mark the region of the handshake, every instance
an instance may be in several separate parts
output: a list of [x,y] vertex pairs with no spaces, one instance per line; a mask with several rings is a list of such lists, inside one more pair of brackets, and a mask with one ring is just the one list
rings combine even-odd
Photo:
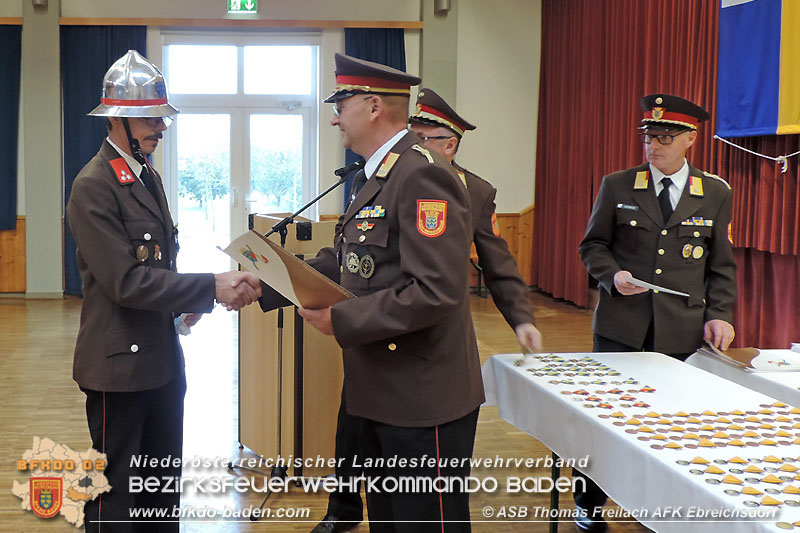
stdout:
[[215,274],[215,297],[216,301],[226,307],[227,311],[237,311],[257,300],[261,295],[261,283],[259,278],[253,274],[248,272],[232,271],[220,274]]

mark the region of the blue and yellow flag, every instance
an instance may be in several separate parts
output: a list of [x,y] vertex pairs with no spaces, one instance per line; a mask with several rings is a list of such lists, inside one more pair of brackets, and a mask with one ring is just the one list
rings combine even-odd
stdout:
[[717,134],[722,137],[736,137],[800,133],[800,0],[721,0],[717,121]]

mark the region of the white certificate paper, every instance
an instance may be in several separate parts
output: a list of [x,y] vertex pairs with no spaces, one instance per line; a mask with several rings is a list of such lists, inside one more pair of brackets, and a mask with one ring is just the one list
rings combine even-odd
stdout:
[[666,288],[643,281],[632,277],[628,280],[634,285],[652,290],[656,290],[665,293],[680,296],[688,297],[691,296],[687,293],[681,292]]

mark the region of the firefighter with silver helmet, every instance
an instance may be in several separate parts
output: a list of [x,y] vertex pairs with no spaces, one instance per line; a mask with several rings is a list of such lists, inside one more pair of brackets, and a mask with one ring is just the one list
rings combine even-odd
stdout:
[[[181,274],[176,272],[177,236],[159,174],[152,168],[147,156],[153,153],[177,110],[169,104],[166,83],[159,69],[132,49],[113,64],[104,77],[101,102],[89,115],[108,118],[108,138],[75,179],[66,210],[67,222],[77,244],[77,261],[83,285],[83,304],[74,357],[73,377],[86,395],[86,411],[93,447],[106,455],[106,476],[111,489],[85,504],[84,521],[87,531],[98,531],[103,521],[115,531],[178,531],[178,522],[132,523],[130,509],[138,508],[172,509],[181,504],[178,492],[136,490],[129,480],[139,477],[173,478],[181,475],[183,400],[186,387],[183,355],[176,331],[181,323],[191,325],[214,307],[215,301],[237,310],[260,296],[260,280],[249,273]],[[142,457],[171,458],[168,465],[137,464]]]

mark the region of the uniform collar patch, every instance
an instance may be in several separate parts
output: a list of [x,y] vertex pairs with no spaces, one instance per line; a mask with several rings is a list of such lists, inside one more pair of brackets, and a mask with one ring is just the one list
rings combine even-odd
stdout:
[[122,157],[111,160],[109,162],[113,169],[118,180],[121,185],[129,185],[135,182],[136,180],[126,161]]

